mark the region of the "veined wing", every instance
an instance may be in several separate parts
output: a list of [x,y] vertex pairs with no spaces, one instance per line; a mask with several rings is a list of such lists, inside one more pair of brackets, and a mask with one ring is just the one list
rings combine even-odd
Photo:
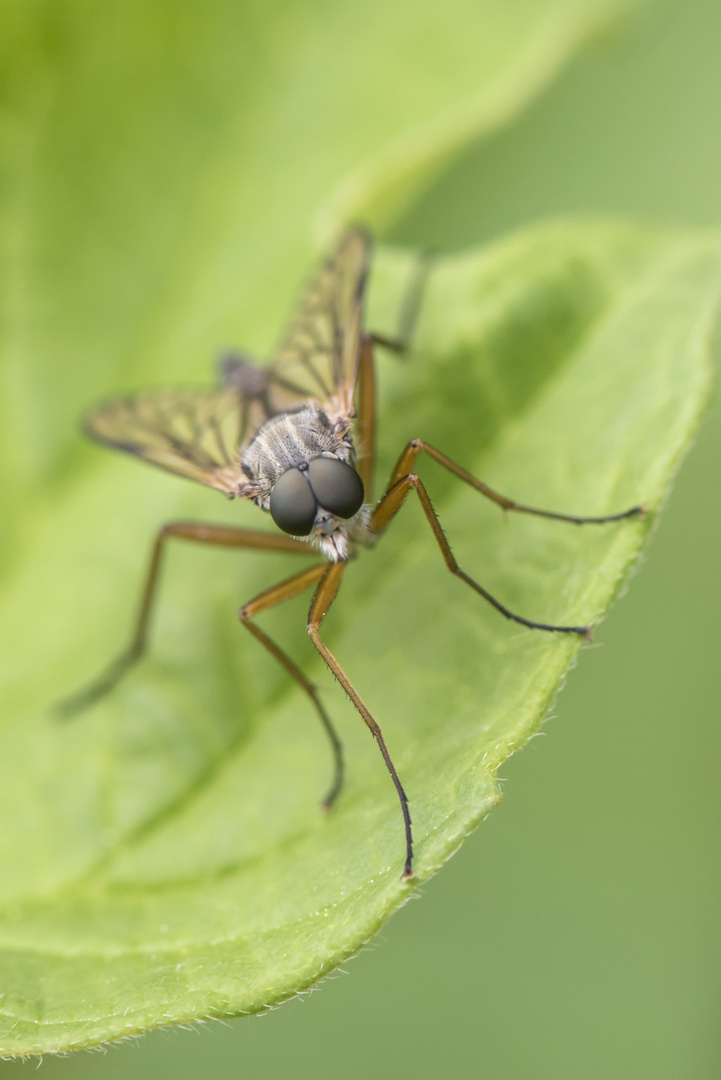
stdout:
[[277,413],[296,408],[302,401],[313,399],[339,415],[352,416],[362,328],[364,294],[370,254],[370,237],[361,229],[352,229],[344,235],[334,252],[324,261],[307,288],[281,346],[269,367],[260,368],[243,358],[227,357],[221,368],[222,385],[216,389],[161,390],[122,397],[98,405],[86,418],[85,431],[97,442],[134,455],[161,468],[232,495],[241,494],[245,478],[241,465],[242,453],[263,423]]
[[260,398],[242,394],[231,386],[219,389],[189,389],[153,391],[125,397],[98,404],[86,417],[85,430],[90,437],[102,444],[129,453],[168,471],[233,495],[239,494],[245,478],[241,466],[241,452],[267,417],[266,407]]
[[343,415],[353,415],[353,397],[357,375],[363,319],[364,296],[371,251],[370,236],[360,228],[348,230],[331,254],[322,264],[305,290],[296,313],[270,366],[270,377],[273,383],[300,397],[331,405],[332,409]]

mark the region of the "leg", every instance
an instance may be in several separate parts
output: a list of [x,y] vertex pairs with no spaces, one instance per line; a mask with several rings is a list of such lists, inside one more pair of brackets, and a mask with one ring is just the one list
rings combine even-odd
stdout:
[[369,335],[374,343],[382,346],[399,355],[405,355],[410,349],[412,340],[419,314],[426,282],[434,261],[434,255],[425,251],[417,258],[415,270],[405,291],[400,312],[397,336],[389,337],[375,333]]
[[331,744],[334,762],[334,776],[331,786],[322,801],[322,808],[326,810],[330,808],[340,791],[343,781],[343,759],[341,743],[336,731],[320,699],[317,688],[286,653],[262,630],[252,620],[256,615],[286,600],[294,597],[317,583],[327,569],[327,564],[322,563],[300,573],[261,593],[242,607],[238,613],[242,624],[261,642],[299,684],[313,704]]
[[364,333],[361,338],[358,372],[358,398],[357,402],[358,424],[358,450],[357,469],[364,485],[367,501],[372,501],[372,491],[375,463],[376,437],[376,391],[373,346],[379,345],[401,356],[409,351],[419,312],[426,280],[432,264],[432,256],[424,255],[419,258],[415,272],[406,291],[401,308],[397,337],[392,338],[374,333]]
[[358,373],[358,386],[357,409],[358,418],[357,431],[357,458],[356,467],[363,483],[367,502],[373,502],[372,490],[375,468],[376,436],[376,385],[372,335],[364,334],[361,339]]
[[[421,451],[425,452],[450,472],[498,505],[505,511],[514,511],[577,524],[603,524],[633,517],[643,517],[645,513],[645,506],[635,506],[621,513],[599,517],[580,517],[533,508],[516,502],[498,493],[476,478],[432,446],[420,439],[414,439],[409,442],[400,456],[389,481],[386,492],[386,497],[400,479],[411,473],[413,465]],[[381,510],[382,501],[376,509],[379,523],[378,532],[388,523],[382,524],[386,515]],[[388,522],[392,517],[394,512],[388,516]]]
[[312,601],[308,619],[307,629],[313,643],[329,668],[341,685],[370,730],[378,745],[397,792],[400,801],[404,824],[406,845],[406,858],[403,879],[407,880],[413,876],[412,868],[413,850],[412,843],[411,820],[408,805],[408,800],[384,741],[380,728],[334,656],[319,636],[320,626],[338,591],[347,564],[338,562],[326,567]]
[[129,646],[107,669],[103,674],[86,688],[59,703],[56,708],[61,718],[69,718],[93,704],[111,690],[135,663],[139,661],[146,651],[149,625],[156,594],[160,569],[166,541],[173,538],[211,545],[273,551],[309,553],[308,545],[289,537],[252,530],[188,522],[177,522],[164,525],[156,535],[144,589],[132,639]]
[[452,552],[422,481],[413,473],[401,477],[379,502],[371,520],[371,528],[376,532],[382,532],[392,520],[403,504],[411,490],[416,490],[421,504],[449,571],[466,583],[503,615],[507,618],[529,628],[542,630],[577,634],[590,641],[592,628],[588,626],[561,626],[535,622],[513,613],[461,569]]

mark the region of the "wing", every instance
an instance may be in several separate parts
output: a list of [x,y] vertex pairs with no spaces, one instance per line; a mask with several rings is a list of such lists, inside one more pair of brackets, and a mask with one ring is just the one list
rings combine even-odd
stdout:
[[87,415],[84,426],[87,434],[99,443],[129,453],[168,471],[217,489],[229,495],[239,495],[246,478],[241,467],[242,451],[268,416],[262,398],[245,395],[230,386],[215,390],[195,389],[148,392],[100,403]]
[[370,236],[360,228],[348,230],[331,254],[322,264],[306,288],[296,313],[270,366],[269,376],[273,384],[306,399],[311,398],[343,415],[353,415],[353,397],[357,375],[362,328],[365,289],[371,252]]
[[353,399],[359,356],[365,287],[370,256],[370,239],[366,233],[357,228],[346,233],[333,253],[321,265],[306,290],[285,337],[271,364],[261,369],[242,357],[227,356],[221,365],[221,386],[217,389],[158,390],[103,402],[90,412],[85,421],[86,434],[99,443],[129,453],[170,472],[233,495],[242,495],[247,479],[242,468],[242,453],[263,423],[272,416],[291,410],[311,398],[340,416],[353,416]]

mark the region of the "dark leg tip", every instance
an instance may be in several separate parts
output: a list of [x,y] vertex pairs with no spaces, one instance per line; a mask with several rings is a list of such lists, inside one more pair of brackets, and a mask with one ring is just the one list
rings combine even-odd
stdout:
[[51,714],[54,721],[64,723],[73,720],[93,704],[94,698],[90,697],[86,694],[78,694],[78,695],[55,702],[51,707]]
[[404,882],[411,880],[415,877],[413,870],[408,867],[404,872],[401,880]]
[[584,628],[582,635],[585,641],[591,641],[593,637],[594,627],[589,625]]
[[320,811],[325,814],[331,811],[334,807],[341,790],[342,783],[336,783],[326,794],[323,798],[320,804]]

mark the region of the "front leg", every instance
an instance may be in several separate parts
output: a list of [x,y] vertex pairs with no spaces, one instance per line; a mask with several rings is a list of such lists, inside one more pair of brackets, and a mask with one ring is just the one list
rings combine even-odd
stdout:
[[301,572],[266,590],[244,605],[238,613],[241,622],[253,635],[279,662],[304,691],[311,701],[331,744],[334,764],[334,774],[332,783],[321,804],[324,810],[330,809],[341,789],[343,782],[344,767],[342,745],[329,715],[323,705],[316,686],[307,677],[298,666],[253,620],[260,613],[296,596],[316,584],[326,571],[326,564],[322,563]]
[[371,518],[371,528],[373,532],[380,533],[384,531],[398,512],[412,490],[416,491],[429,524],[449,571],[467,584],[506,618],[531,629],[576,634],[587,640],[591,637],[592,628],[588,626],[565,626],[549,624],[533,621],[512,612],[467,574],[462,570],[454,556],[424,485],[416,474],[410,473],[399,478],[379,502]]
[[321,579],[310,607],[307,629],[313,643],[329,668],[343,688],[368,727],[377,743],[400,800],[404,824],[406,847],[406,858],[403,876],[403,881],[413,877],[412,865],[413,853],[411,823],[407,797],[387,748],[379,726],[335,657],[319,636],[321,624],[337,593],[347,564],[339,562],[329,565]]
[[524,513],[578,525],[587,524],[604,524],[634,517],[640,518],[644,516],[646,508],[640,504],[620,513],[602,516],[577,516],[540,509],[519,503],[499,493],[477,478],[428,443],[420,439],[412,439],[405,447],[396,464],[386,489],[386,494],[377,507],[374,517],[374,523],[377,517],[378,527],[374,524],[373,528],[377,531],[381,531],[398,510],[381,510],[383,503],[397,483],[412,472],[413,466],[419,454],[423,451],[455,476],[498,505],[505,511]]

